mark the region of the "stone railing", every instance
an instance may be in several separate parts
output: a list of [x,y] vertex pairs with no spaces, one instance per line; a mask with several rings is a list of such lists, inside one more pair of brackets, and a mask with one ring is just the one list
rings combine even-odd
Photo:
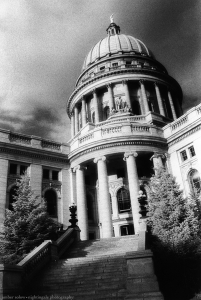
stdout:
[[10,133],[9,136],[9,140],[12,142],[14,142],[22,144],[29,144],[30,146],[31,142],[31,137],[26,136],[21,134]]
[[179,127],[186,123],[188,120],[187,114],[185,117],[184,115],[184,117],[179,119],[178,121],[174,122],[171,126],[172,131],[177,129]]
[[91,139],[93,139],[94,135],[95,134],[91,133],[79,139],[79,142],[80,144],[85,142]]
[[127,121],[134,122],[145,122],[146,120],[145,116],[141,115],[137,116],[125,116],[125,117],[120,115],[120,118],[116,117],[113,119],[101,122],[94,126],[97,128],[98,127],[102,127],[104,125],[111,124],[109,123],[124,122],[129,122]]
[[121,132],[122,127],[120,126],[114,126],[116,127],[112,127],[101,129],[101,134],[104,135],[108,134],[117,133]]
[[134,132],[138,131],[139,132],[150,132],[150,127],[146,126],[139,126],[131,125],[131,131]]
[[44,148],[48,148],[48,149],[60,151],[61,149],[61,144],[53,142],[49,142],[49,141],[42,140],[41,143],[41,147]]
[[39,270],[40,270],[49,262],[53,260],[54,261],[58,260],[59,258],[68,248],[74,241],[79,240],[79,229],[75,228],[76,229],[70,228],[55,242],[50,241],[52,240],[47,240],[42,243],[41,245],[36,248],[30,253],[21,261],[17,264],[17,266],[22,268],[22,270],[23,282],[28,283]]

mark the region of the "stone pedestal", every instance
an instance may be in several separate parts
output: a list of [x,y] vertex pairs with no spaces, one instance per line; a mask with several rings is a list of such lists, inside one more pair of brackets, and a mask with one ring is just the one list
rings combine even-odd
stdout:
[[163,300],[164,298],[162,294],[159,289],[159,285],[158,284],[157,279],[154,273],[153,260],[152,261],[153,254],[149,249],[144,251],[139,251],[135,253],[128,254],[126,258],[127,262],[127,269],[128,273],[127,280],[127,295],[125,298],[125,300]]
[[4,264],[0,265],[0,298],[2,299],[7,296],[17,296],[21,294],[22,294],[22,273],[23,269],[21,267],[12,265],[2,265]]

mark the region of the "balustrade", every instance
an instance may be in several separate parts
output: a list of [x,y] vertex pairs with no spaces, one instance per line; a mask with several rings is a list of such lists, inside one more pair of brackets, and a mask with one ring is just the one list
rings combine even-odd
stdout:
[[186,123],[188,121],[188,117],[186,116],[182,118],[181,118],[176,122],[174,122],[171,126],[172,131],[177,129],[179,127]]
[[18,134],[10,133],[9,138],[11,142],[15,142],[25,144],[31,144],[31,138],[29,137],[27,137],[23,135]]

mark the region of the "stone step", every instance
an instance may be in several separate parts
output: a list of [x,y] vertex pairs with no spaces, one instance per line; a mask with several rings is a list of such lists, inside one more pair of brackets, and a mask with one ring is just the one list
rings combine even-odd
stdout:
[[49,296],[53,300],[54,298],[58,300],[58,297],[63,297],[67,300],[69,295],[75,300],[123,300],[126,294],[127,265],[126,264],[126,253],[137,250],[137,246],[138,240],[137,236],[130,236],[128,237],[115,238],[92,241],[82,241],[78,242],[69,250],[64,255],[58,262],[51,263],[38,277],[32,285],[29,292],[30,295]]

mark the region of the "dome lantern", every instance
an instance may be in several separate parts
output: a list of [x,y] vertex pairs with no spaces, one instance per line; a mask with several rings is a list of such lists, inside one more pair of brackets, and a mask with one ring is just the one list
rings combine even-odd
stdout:
[[111,22],[109,26],[106,30],[107,34],[110,36],[118,34],[120,34],[120,27],[114,23],[113,13],[110,17],[110,22]]

